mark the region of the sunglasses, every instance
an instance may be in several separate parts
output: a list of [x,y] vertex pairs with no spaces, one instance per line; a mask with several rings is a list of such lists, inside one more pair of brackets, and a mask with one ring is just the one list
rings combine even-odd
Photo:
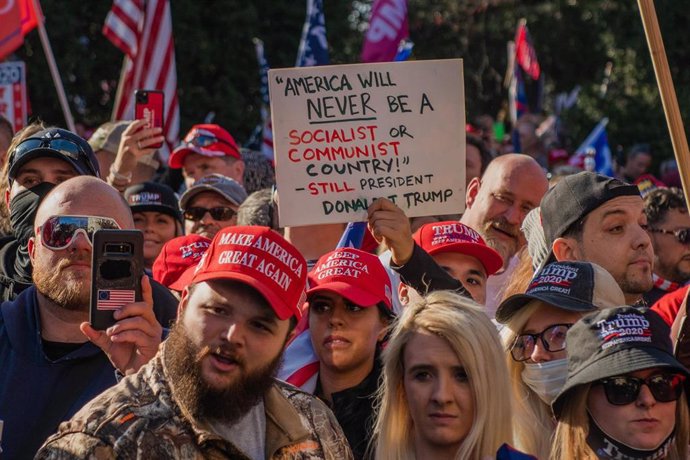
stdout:
[[674,231],[665,229],[648,227],[647,230],[653,233],[661,233],[666,234],[673,235],[678,242],[682,244],[686,245],[690,244],[690,228],[682,228]]
[[44,224],[37,228],[36,234],[39,235],[42,243],[47,248],[53,250],[61,250],[69,247],[72,242],[76,237],[80,233],[84,234],[90,243],[93,244],[93,233],[98,230],[107,229],[120,229],[120,227],[114,219],[106,217],[88,216],[52,216],[47,219]]
[[603,385],[605,395],[609,403],[613,405],[626,405],[632,403],[638,399],[641,388],[643,384],[647,386],[655,399],[659,402],[669,402],[677,400],[682,393],[685,376],[681,374],[669,373],[659,373],[643,379],[627,376],[618,376],[600,380],[595,383]]
[[207,147],[216,143],[222,143],[230,147],[234,150],[236,150],[236,147],[230,143],[213,135],[209,134],[199,133],[198,132],[190,136],[185,139],[185,143],[198,147]]
[[88,154],[77,144],[70,140],[62,138],[28,138],[20,143],[12,152],[10,155],[9,163],[12,164],[30,152],[37,149],[50,149],[58,152],[65,156],[77,161],[84,165],[94,176],[98,176],[98,172],[95,169]]
[[566,335],[568,330],[574,324],[570,323],[555,324],[548,327],[539,333],[533,334],[528,333],[517,336],[511,348],[511,355],[514,360],[519,362],[529,360],[534,351],[538,339],[540,340],[547,351],[552,352],[563,351],[566,347]]
[[205,215],[208,212],[213,219],[219,221],[224,221],[231,220],[238,212],[228,207],[216,207],[212,208],[194,207],[190,207],[184,211],[184,218],[187,220],[196,221],[200,221]]

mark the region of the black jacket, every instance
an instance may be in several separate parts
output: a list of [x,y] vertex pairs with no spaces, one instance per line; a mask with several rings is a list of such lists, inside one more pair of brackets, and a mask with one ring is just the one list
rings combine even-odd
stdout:
[[[367,458],[365,454],[372,435],[375,421],[374,406],[381,373],[381,364],[377,353],[374,362],[374,367],[367,377],[357,386],[332,394],[333,403],[329,405],[342,429],[349,443],[355,460],[359,460]],[[322,391],[318,382],[315,393],[318,397]]]
[[472,297],[459,280],[455,279],[442,268],[436,262],[427,252],[415,243],[412,255],[409,261],[404,266],[395,266],[391,260],[390,267],[398,273],[401,277],[402,282],[416,290],[421,295],[425,295],[435,291],[444,290],[451,290],[471,299]]

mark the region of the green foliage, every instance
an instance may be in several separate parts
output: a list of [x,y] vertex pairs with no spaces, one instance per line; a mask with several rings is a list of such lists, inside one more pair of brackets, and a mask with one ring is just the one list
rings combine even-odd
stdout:
[[[554,94],[579,86],[583,87],[577,107],[564,114],[571,146],[576,146],[603,116],[608,116],[610,142],[627,146],[640,141],[650,142],[663,156],[670,156],[672,151],[641,22],[636,2],[613,0],[408,0],[411,38],[415,42],[414,59],[464,58],[468,118],[484,113],[504,117],[508,93],[503,84],[506,68],[506,42],[513,38],[518,18],[526,18],[546,80],[548,113]],[[173,19],[182,124],[182,132],[214,111],[216,122],[226,127],[243,142],[260,120],[259,78],[252,37],[263,39],[269,64],[274,68],[294,66],[307,0],[289,2],[273,0],[240,1],[236,0],[208,1],[172,0]],[[75,118],[91,127],[109,119],[123,56],[100,32],[111,3],[106,1],[44,0],[42,5],[51,42]],[[656,6],[681,108],[686,121],[690,115],[690,68],[682,64],[690,61],[690,47],[686,46],[690,15],[683,1],[656,0]],[[326,21],[332,63],[357,63],[372,0],[325,1]],[[28,64],[29,92],[33,112],[51,124],[64,124],[37,32],[32,32],[16,55]],[[609,78],[604,74],[608,63],[611,70]]]

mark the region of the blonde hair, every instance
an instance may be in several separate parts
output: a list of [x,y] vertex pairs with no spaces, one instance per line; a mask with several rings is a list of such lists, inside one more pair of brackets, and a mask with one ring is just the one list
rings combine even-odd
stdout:
[[377,460],[400,459],[414,459],[414,429],[408,406],[403,382],[404,372],[404,353],[406,345],[418,331],[425,331],[444,338],[462,363],[468,376],[473,395],[474,419],[471,429],[456,454],[455,459],[478,459],[488,456],[493,457],[502,443],[511,442],[511,405],[508,375],[498,335],[494,326],[477,303],[447,290],[433,293],[406,307],[394,326],[391,338],[382,355],[383,365],[383,382],[379,389],[378,410],[374,433]]
[[511,381],[511,387],[514,404],[513,431],[516,448],[524,452],[544,459],[548,458],[551,446],[551,441],[555,426],[555,421],[550,407],[528,386],[524,383],[521,375],[524,368],[524,363],[515,361],[511,355],[510,350],[517,337],[524,329],[528,321],[542,307],[543,303],[537,300],[532,300],[510,318],[501,332],[505,353],[505,357]]
[[[588,394],[592,384],[584,384],[572,389],[565,398],[553,440],[550,458],[554,460],[597,460],[597,456],[587,443],[590,421],[586,411]],[[690,441],[690,417],[688,413],[687,397],[684,392],[676,402],[675,440],[665,460],[686,460],[688,455],[688,445]]]

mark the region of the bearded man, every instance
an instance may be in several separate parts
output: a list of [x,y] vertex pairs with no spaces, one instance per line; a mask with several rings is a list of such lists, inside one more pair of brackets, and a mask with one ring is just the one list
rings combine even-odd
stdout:
[[55,431],[60,422],[68,419],[93,397],[117,383],[116,372],[122,374],[133,373],[155,355],[162,338],[162,328],[154,314],[151,285],[146,277],[142,277],[142,292],[144,300],[123,306],[114,313],[117,323],[105,331],[96,331],[88,324],[91,282],[91,239],[96,229],[135,228],[129,208],[117,191],[101,180],[90,176],[78,176],[55,186],[38,208],[35,222],[36,236],[28,239],[28,252],[33,268],[34,285],[22,291],[15,301],[4,302],[0,307],[0,419],[4,422],[0,445],[6,458],[18,459],[32,458],[45,439]]
[[134,458],[143,453],[147,458],[321,459],[351,459],[352,454],[341,429],[330,410],[316,398],[274,378],[287,338],[302,310],[307,269],[305,260],[291,244],[267,227],[233,227],[221,229],[194,271],[191,284],[182,294],[177,323],[156,358],[140,370],[89,403],[46,442],[36,458]]

